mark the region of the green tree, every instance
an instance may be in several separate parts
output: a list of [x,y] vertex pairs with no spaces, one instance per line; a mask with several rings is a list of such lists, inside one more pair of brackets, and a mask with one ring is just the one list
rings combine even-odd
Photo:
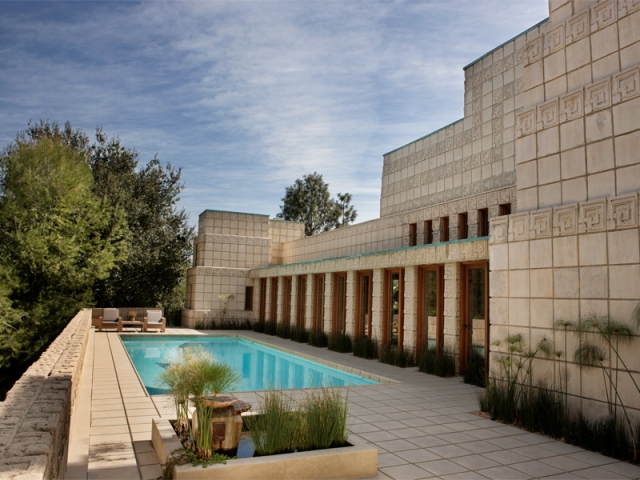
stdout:
[[100,305],[165,307],[165,314],[177,315],[184,303],[186,279],[186,271],[190,264],[194,228],[188,225],[188,217],[184,210],[177,210],[178,196],[184,185],[180,182],[181,169],[175,169],[169,164],[163,166],[156,157],[139,169],[137,152],[121,145],[119,138],[109,139],[99,128],[96,133],[96,142],[91,148],[91,166],[95,183],[94,192],[98,197],[127,212],[128,233],[128,257],[113,270],[108,278],[95,282],[94,294]]
[[348,193],[343,194],[339,192],[337,195],[338,199],[336,202],[336,204],[340,213],[340,221],[338,226],[344,226],[356,220],[357,213],[353,205],[350,204],[352,199],[352,195]]
[[92,193],[93,181],[86,151],[69,145],[60,134],[59,128],[58,133],[34,138],[23,132],[0,156],[0,276],[4,276],[4,287],[0,293],[0,312],[3,327],[0,332],[0,368],[15,365],[47,345],[60,331],[76,311],[93,303],[92,286],[97,279],[106,278],[113,267],[126,253],[124,216],[115,212],[113,207],[97,199]]
[[281,211],[276,217],[287,220],[305,223],[305,235],[309,236],[336,228],[355,219],[356,211],[349,203],[352,197],[348,193],[341,196],[340,203],[330,198],[328,186],[323,180],[323,176],[316,172],[306,175],[301,179],[297,179],[293,185],[286,188]]

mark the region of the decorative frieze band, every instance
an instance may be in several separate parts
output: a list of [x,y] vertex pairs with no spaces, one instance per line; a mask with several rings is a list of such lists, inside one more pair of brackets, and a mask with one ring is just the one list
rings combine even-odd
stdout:
[[580,117],[609,107],[640,95],[640,67],[636,66],[620,73],[556,98],[530,109],[518,113],[516,119],[516,139],[536,132]]
[[387,252],[379,252],[358,256],[291,264],[254,269],[249,272],[250,278],[258,278],[351,271],[366,270],[423,265],[438,264],[455,261],[472,261],[488,259],[488,241],[485,239],[460,242],[421,246]]
[[496,244],[544,238],[610,231],[637,227],[640,223],[638,208],[639,201],[638,194],[632,194],[585,202],[543,210],[493,218],[491,219],[490,244]]
[[251,246],[269,247],[269,238],[245,236],[214,234],[201,234],[196,237],[195,242],[197,244],[229,244]]

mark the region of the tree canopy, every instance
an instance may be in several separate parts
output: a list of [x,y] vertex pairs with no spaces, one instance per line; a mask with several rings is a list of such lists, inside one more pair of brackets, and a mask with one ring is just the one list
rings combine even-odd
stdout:
[[55,123],[41,121],[31,125],[0,153],[0,381],[5,369],[28,361],[53,339],[80,308],[97,305],[103,307],[164,307],[166,316],[178,315],[184,300],[187,267],[189,268],[194,228],[188,225],[186,212],[177,208],[178,196],[183,186],[180,181],[181,171],[155,158],[140,167],[136,151],[122,146],[118,138],[109,138],[100,128],[96,132],[96,141],[91,145],[88,137],[82,130],[73,130],[69,123],[62,127]]
[[322,176],[316,172],[306,175],[302,179],[298,179],[290,186],[285,189],[285,195],[282,199],[281,212],[276,216],[285,220],[301,222],[305,224],[305,235],[310,236],[349,224],[355,220],[357,213],[354,207],[350,205],[352,197],[350,193],[338,194],[338,200],[331,199],[328,186],[324,181]]

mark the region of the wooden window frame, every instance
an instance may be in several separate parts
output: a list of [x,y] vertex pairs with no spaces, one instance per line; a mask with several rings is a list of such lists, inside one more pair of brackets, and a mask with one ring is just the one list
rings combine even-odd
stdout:
[[284,326],[289,326],[290,324],[292,309],[292,300],[293,296],[292,287],[292,276],[288,276],[283,278],[283,315],[282,322]]
[[468,239],[468,213],[459,213],[458,216],[458,240]]
[[449,217],[447,216],[445,217],[441,217],[440,219],[439,238],[439,242],[448,242],[449,240]]
[[270,322],[276,325],[277,321],[277,317],[278,295],[278,277],[271,277],[271,289]]
[[[323,331],[324,327],[324,299],[326,287],[325,276],[324,274],[315,274],[313,285],[314,290],[313,295],[313,320],[312,329],[317,332]],[[318,318],[318,312],[320,309],[322,313],[320,318]],[[321,294],[318,296],[318,290],[321,289]]]
[[424,271],[436,271],[437,275],[438,286],[436,304],[436,351],[441,354],[444,343],[444,265],[440,264],[438,265],[419,266],[418,271],[418,306],[417,325],[416,332],[417,336],[416,341],[416,352],[422,352],[424,345],[424,330],[423,326],[424,312],[425,307],[424,302]]
[[304,274],[298,277],[297,284],[297,306],[296,327],[299,329],[305,329],[306,299],[306,290],[307,278]]
[[259,322],[264,323],[266,318],[266,296],[267,282],[267,278],[260,278],[260,287]]
[[470,346],[468,337],[469,319],[469,304],[468,306],[469,283],[468,270],[475,268],[484,267],[485,271],[485,365],[485,369],[488,373],[489,361],[489,342],[490,338],[489,333],[490,329],[489,308],[489,262],[485,260],[477,262],[461,263],[461,275],[460,328],[460,373],[464,372],[469,355]]
[[409,237],[409,246],[413,247],[417,245],[417,223],[412,223],[410,224],[409,225],[409,232],[410,230]]
[[433,222],[432,220],[428,220],[424,222],[424,241],[423,241],[425,245],[428,245],[433,243]]
[[[333,273],[333,297],[332,320],[332,333],[335,334],[341,333],[342,334],[346,334],[346,317],[347,311],[346,307],[347,295],[347,276],[346,272]],[[339,279],[344,279],[343,305],[342,310],[343,320],[342,331],[339,331],[338,327],[339,305],[339,291],[338,287],[339,283]]]

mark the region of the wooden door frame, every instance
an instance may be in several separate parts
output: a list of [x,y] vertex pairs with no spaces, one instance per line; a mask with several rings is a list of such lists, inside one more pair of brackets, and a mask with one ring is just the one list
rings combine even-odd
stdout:
[[390,313],[391,277],[395,272],[399,274],[399,294],[398,317],[398,348],[403,348],[404,332],[404,275],[405,271],[404,267],[397,267],[384,270],[384,303],[383,334],[383,344],[386,345],[390,343],[391,339],[391,324]]
[[485,271],[485,368],[488,373],[489,357],[489,332],[490,328],[489,317],[489,260],[475,262],[461,263],[461,273],[460,324],[460,373],[464,372],[468,360],[470,347],[468,330],[469,328],[469,307],[468,303],[469,285],[468,270],[475,268],[484,267]]
[[356,340],[363,337],[361,333],[363,329],[361,318],[362,316],[362,280],[364,276],[368,276],[370,280],[369,284],[368,319],[368,331],[369,333],[368,338],[372,338],[372,314],[373,292],[373,270],[357,271],[356,274],[356,305],[355,334],[354,336]]
[[279,277],[271,277],[271,307],[270,316],[273,317],[269,320],[274,324],[277,324],[277,317],[278,295],[278,291]]
[[416,344],[416,352],[422,352],[424,345],[424,333],[423,329],[424,319],[424,271],[436,271],[438,285],[437,289],[436,306],[436,349],[437,353],[441,353],[443,348],[444,340],[444,264],[436,264],[434,265],[422,265],[418,267],[418,289],[417,293],[418,303],[417,307],[418,309],[416,335],[417,333]]
[[[332,282],[333,287],[332,312],[332,326],[331,331],[333,334],[342,333],[346,333],[346,308],[347,286],[347,272],[337,272],[333,274]],[[344,287],[343,310],[343,332],[339,332],[338,329],[338,281],[339,278],[344,278]]]
[[[324,300],[326,285],[326,281],[325,274],[314,274],[313,289],[313,305],[312,328],[315,332],[323,331],[324,327],[324,318],[318,318],[318,302],[321,302],[322,310],[322,317],[324,317]],[[322,280],[322,298],[318,299],[318,285],[320,280]]]
[[293,294],[292,289],[292,276],[283,277],[283,317],[282,322],[284,326],[290,326],[291,315],[292,311],[291,310]]
[[299,329],[305,329],[306,300],[307,275],[299,275],[297,281],[297,302],[296,309],[297,307],[296,326]]
[[259,316],[259,322],[264,324],[266,317],[266,300],[267,278],[260,278],[260,293]]

